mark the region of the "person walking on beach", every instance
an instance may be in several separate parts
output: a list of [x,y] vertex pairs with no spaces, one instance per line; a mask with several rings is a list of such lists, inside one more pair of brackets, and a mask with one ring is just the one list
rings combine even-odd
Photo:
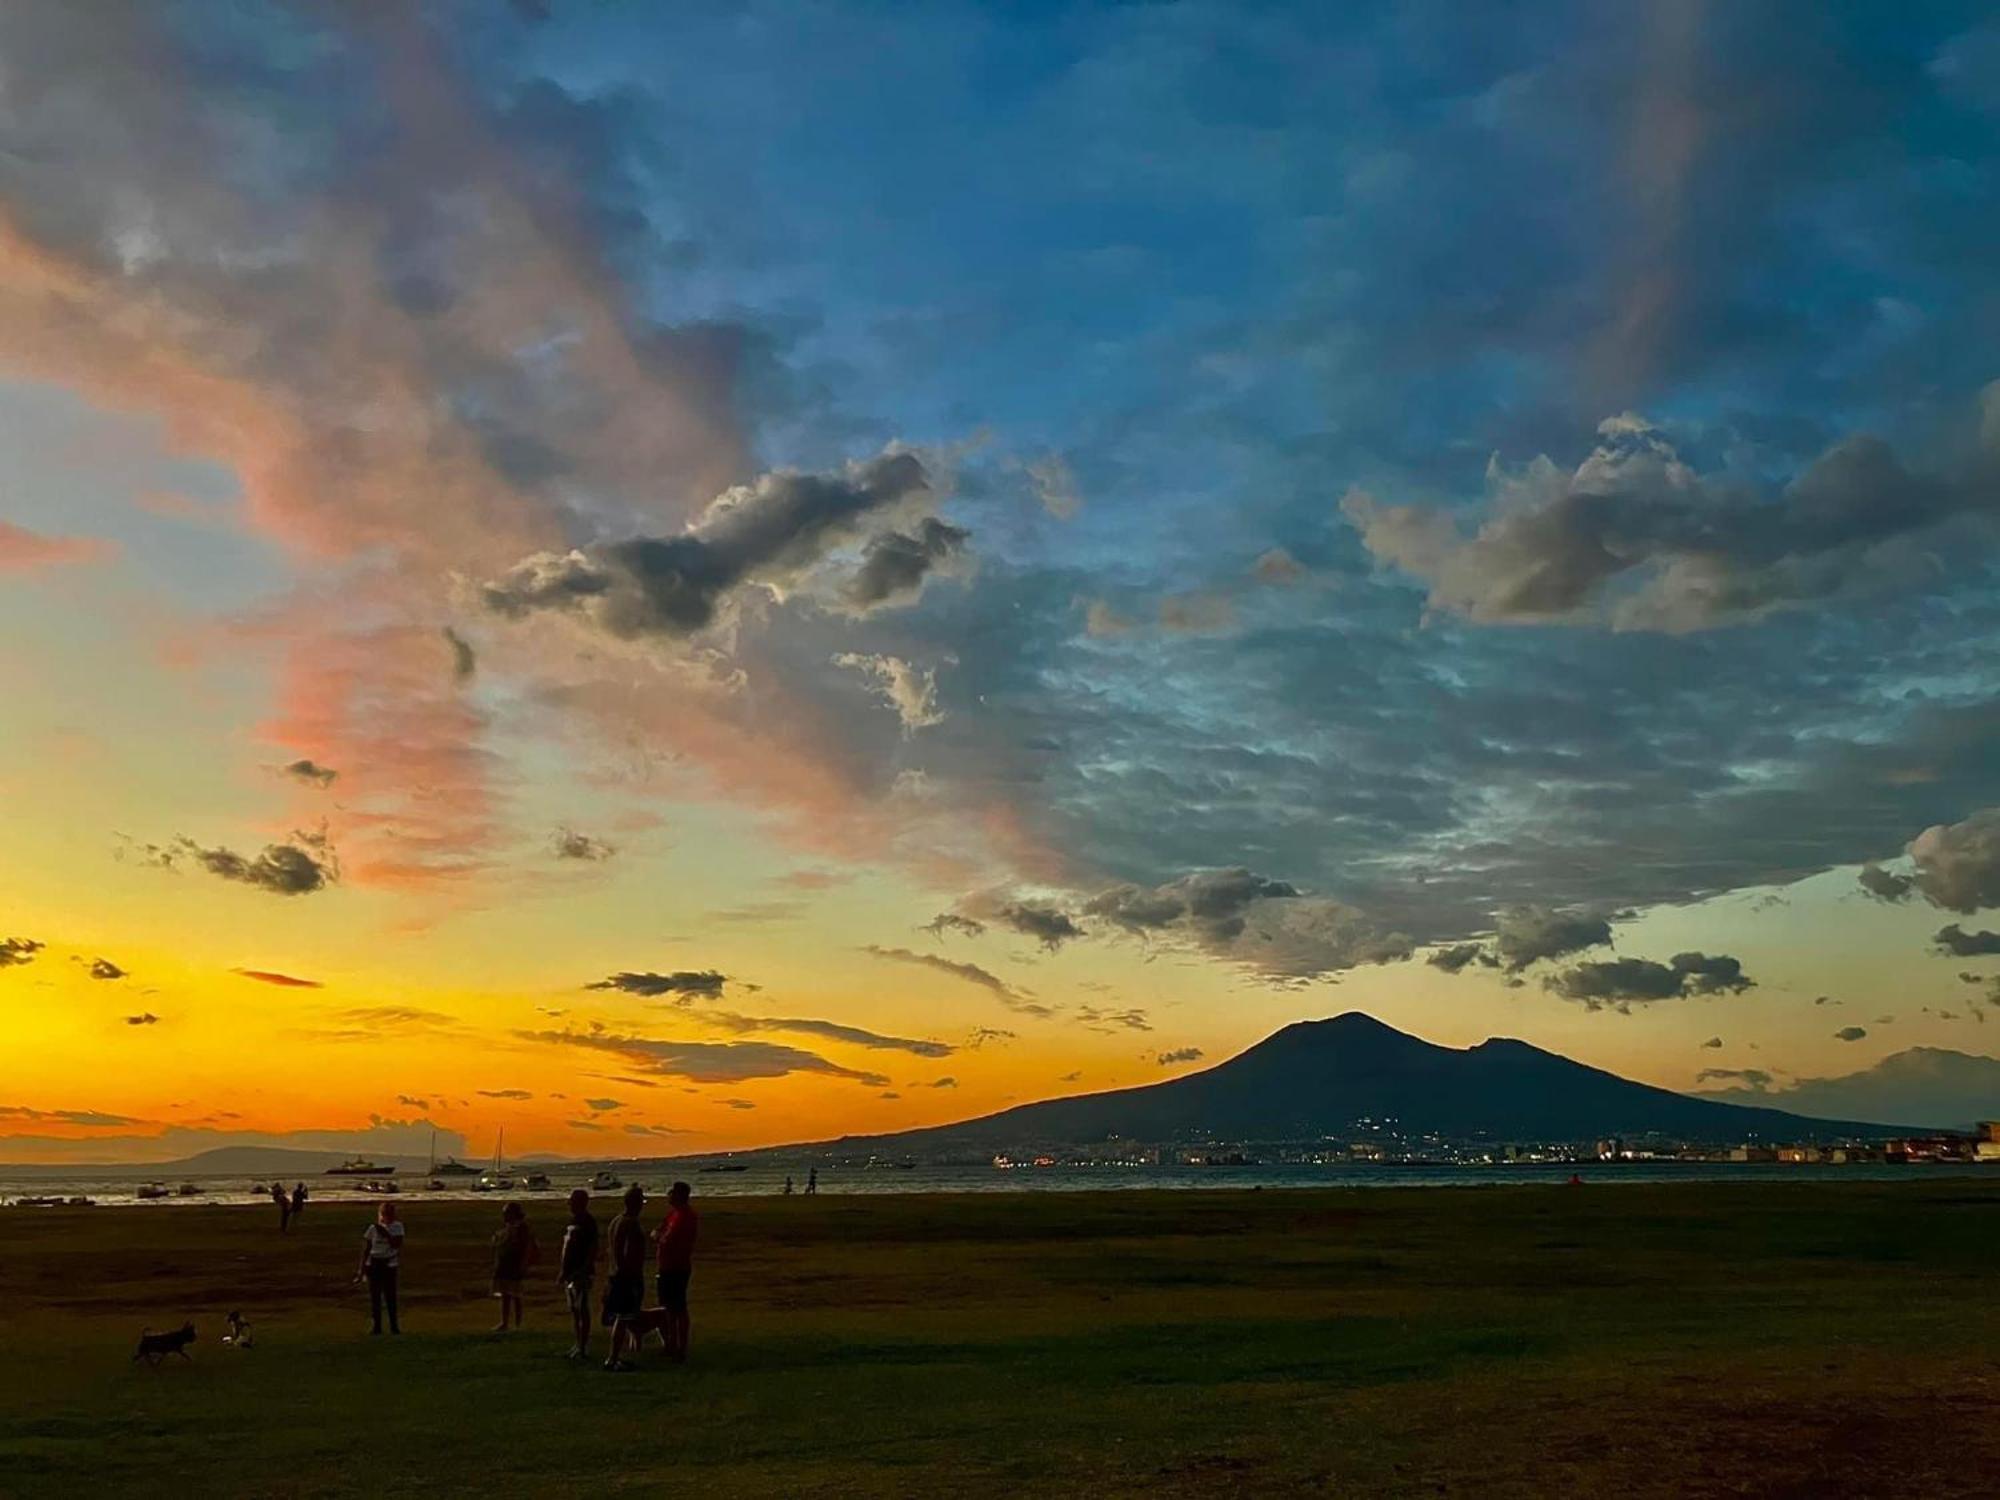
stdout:
[[365,1278],[369,1287],[372,1324],[371,1334],[381,1335],[383,1315],[386,1310],[391,1335],[400,1333],[397,1296],[401,1248],[404,1242],[405,1227],[398,1219],[395,1205],[385,1201],[379,1208],[376,1219],[364,1232],[358,1280]]
[[611,1371],[631,1368],[622,1357],[629,1330],[627,1321],[642,1310],[647,1237],[641,1218],[644,1200],[643,1189],[634,1183],[624,1193],[624,1212],[611,1224],[611,1271],[603,1303],[603,1321],[612,1328],[612,1347],[604,1367]]
[[308,1192],[305,1184],[301,1181],[296,1183],[291,1195],[291,1214],[294,1219],[301,1217],[308,1199]]
[[565,1229],[561,1245],[558,1279],[564,1291],[572,1320],[574,1342],[566,1357],[575,1360],[586,1359],[591,1333],[591,1290],[600,1253],[599,1221],[589,1212],[590,1197],[586,1190],[578,1188],[569,1197],[570,1221]]
[[669,1315],[661,1334],[667,1353],[676,1362],[686,1362],[690,1330],[688,1290],[699,1218],[691,1206],[691,1190],[685,1181],[675,1181],[668,1193],[669,1212],[655,1235],[657,1304]]
[[794,1181],[791,1175],[787,1174],[785,1178],[782,1193],[783,1196],[791,1196],[794,1191]]
[[809,1168],[808,1177],[804,1191],[805,1195],[812,1196],[817,1194],[817,1167]]
[[493,1332],[507,1332],[510,1326],[519,1328],[523,1317],[522,1283],[525,1275],[537,1258],[538,1246],[521,1204],[509,1201],[503,1209],[501,1226],[492,1239],[494,1252],[493,1293],[500,1301],[500,1319]]
[[270,1190],[270,1194],[280,1213],[280,1234],[287,1233],[293,1210],[290,1199],[280,1183],[274,1182]]

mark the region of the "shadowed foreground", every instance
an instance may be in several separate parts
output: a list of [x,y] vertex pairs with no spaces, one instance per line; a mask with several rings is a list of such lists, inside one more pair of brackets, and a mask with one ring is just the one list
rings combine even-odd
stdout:
[[[1991,1495],[2000,1465],[2000,1314],[1994,1274],[2000,1183],[1916,1179],[1904,1184],[1694,1185],[721,1201],[706,1204],[694,1288],[695,1362],[615,1376],[565,1363],[566,1323],[552,1279],[561,1204],[530,1203],[544,1255],[524,1332],[494,1337],[485,1245],[499,1206],[405,1202],[404,1337],[367,1338],[364,1293],[348,1285],[367,1206],[315,1205],[286,1239],[262,1210],[0,1211],[0,1493],[368,1494],[621,1493],[932,1495],[1281,1493],[1547,1495]],[[187,1315],[199,1325],[193,1364],[130,1365],[140,1325],[175,1326]],[[222,1317],[238,1306],[255,1320],[254,1350],[222,1347]]]

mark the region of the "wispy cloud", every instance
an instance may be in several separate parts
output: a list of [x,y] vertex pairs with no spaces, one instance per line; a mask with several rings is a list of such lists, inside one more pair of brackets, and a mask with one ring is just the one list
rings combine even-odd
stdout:
[[843,1078],[878,1087],[884,1082],[880,1075],[843,1066],[805,1050],[770,1042],[711,1042],[639,1037],[604,1031],[582,1032],[516,1031],[516,1038],[549,1046],[598,1051],[615,1055],[637,1070],[698,1083],[731,1082],[804,1073]]

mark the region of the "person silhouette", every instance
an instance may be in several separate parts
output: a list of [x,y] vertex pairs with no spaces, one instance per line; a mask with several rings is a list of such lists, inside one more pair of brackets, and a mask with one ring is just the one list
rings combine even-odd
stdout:
[[292,1201],[280,1183],[274,1182],[270,1189],[270,1195],[280,1212],[280,1230],[282,1234],[288,1231],[289,1223],[293,1213]]
[[782,1193],[783,1196],[791,1196],[794,1191],[794,1178],[788,1173],[785,1178]]
[[809,1169],[808,1177],[804,1191],[805,1195],[812,1196],[817,1194],[817,1170],[816,1166]]
[[400,1252],[404,1242],[405,1228],[398,1218],[395,1204],[386,1202],[379,1207],[376,1220],[367,1227],[362,1238],[361,1261],[357,1280],[365,1278],[369,1287],[372,1324],[371,1333],[378,1335],[382,1332],[382,1317],[386,1309],[390,1334],[399,1334],[398,1291]]

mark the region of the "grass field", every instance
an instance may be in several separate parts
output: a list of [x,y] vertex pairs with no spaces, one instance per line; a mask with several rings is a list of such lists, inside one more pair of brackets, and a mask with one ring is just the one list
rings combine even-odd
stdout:
[[[536,1292],[523,1333],[492,1336],[485,1246],[498,1206],[408,1202],[403,1337],[368,1338],[364,1294],[348,1284],[368,1207],[317,1204],[285,1239],[261,1209],[0,1212],[0,1494],[382,1495],[623,1494],[930,1496],[1282,1494],[1989,1496],[2000,1492],[2000,1184],[1938,1181],[1901,1184],[1689,1185],[719,1200],[706,1205],[694,1292],[694,1360],[618,1376],[563,1361],[567,1325],[552,1281]],[[132,1365],[140,1325],[175,1326],[186,1315],[199,1326],[193,1364]],[[236,1306],[256,1321],[254,1350],[222,1347],[222,1317]],[[562,1211],[552,1200],[531,1209],[540,1238],[552,1251]]]

